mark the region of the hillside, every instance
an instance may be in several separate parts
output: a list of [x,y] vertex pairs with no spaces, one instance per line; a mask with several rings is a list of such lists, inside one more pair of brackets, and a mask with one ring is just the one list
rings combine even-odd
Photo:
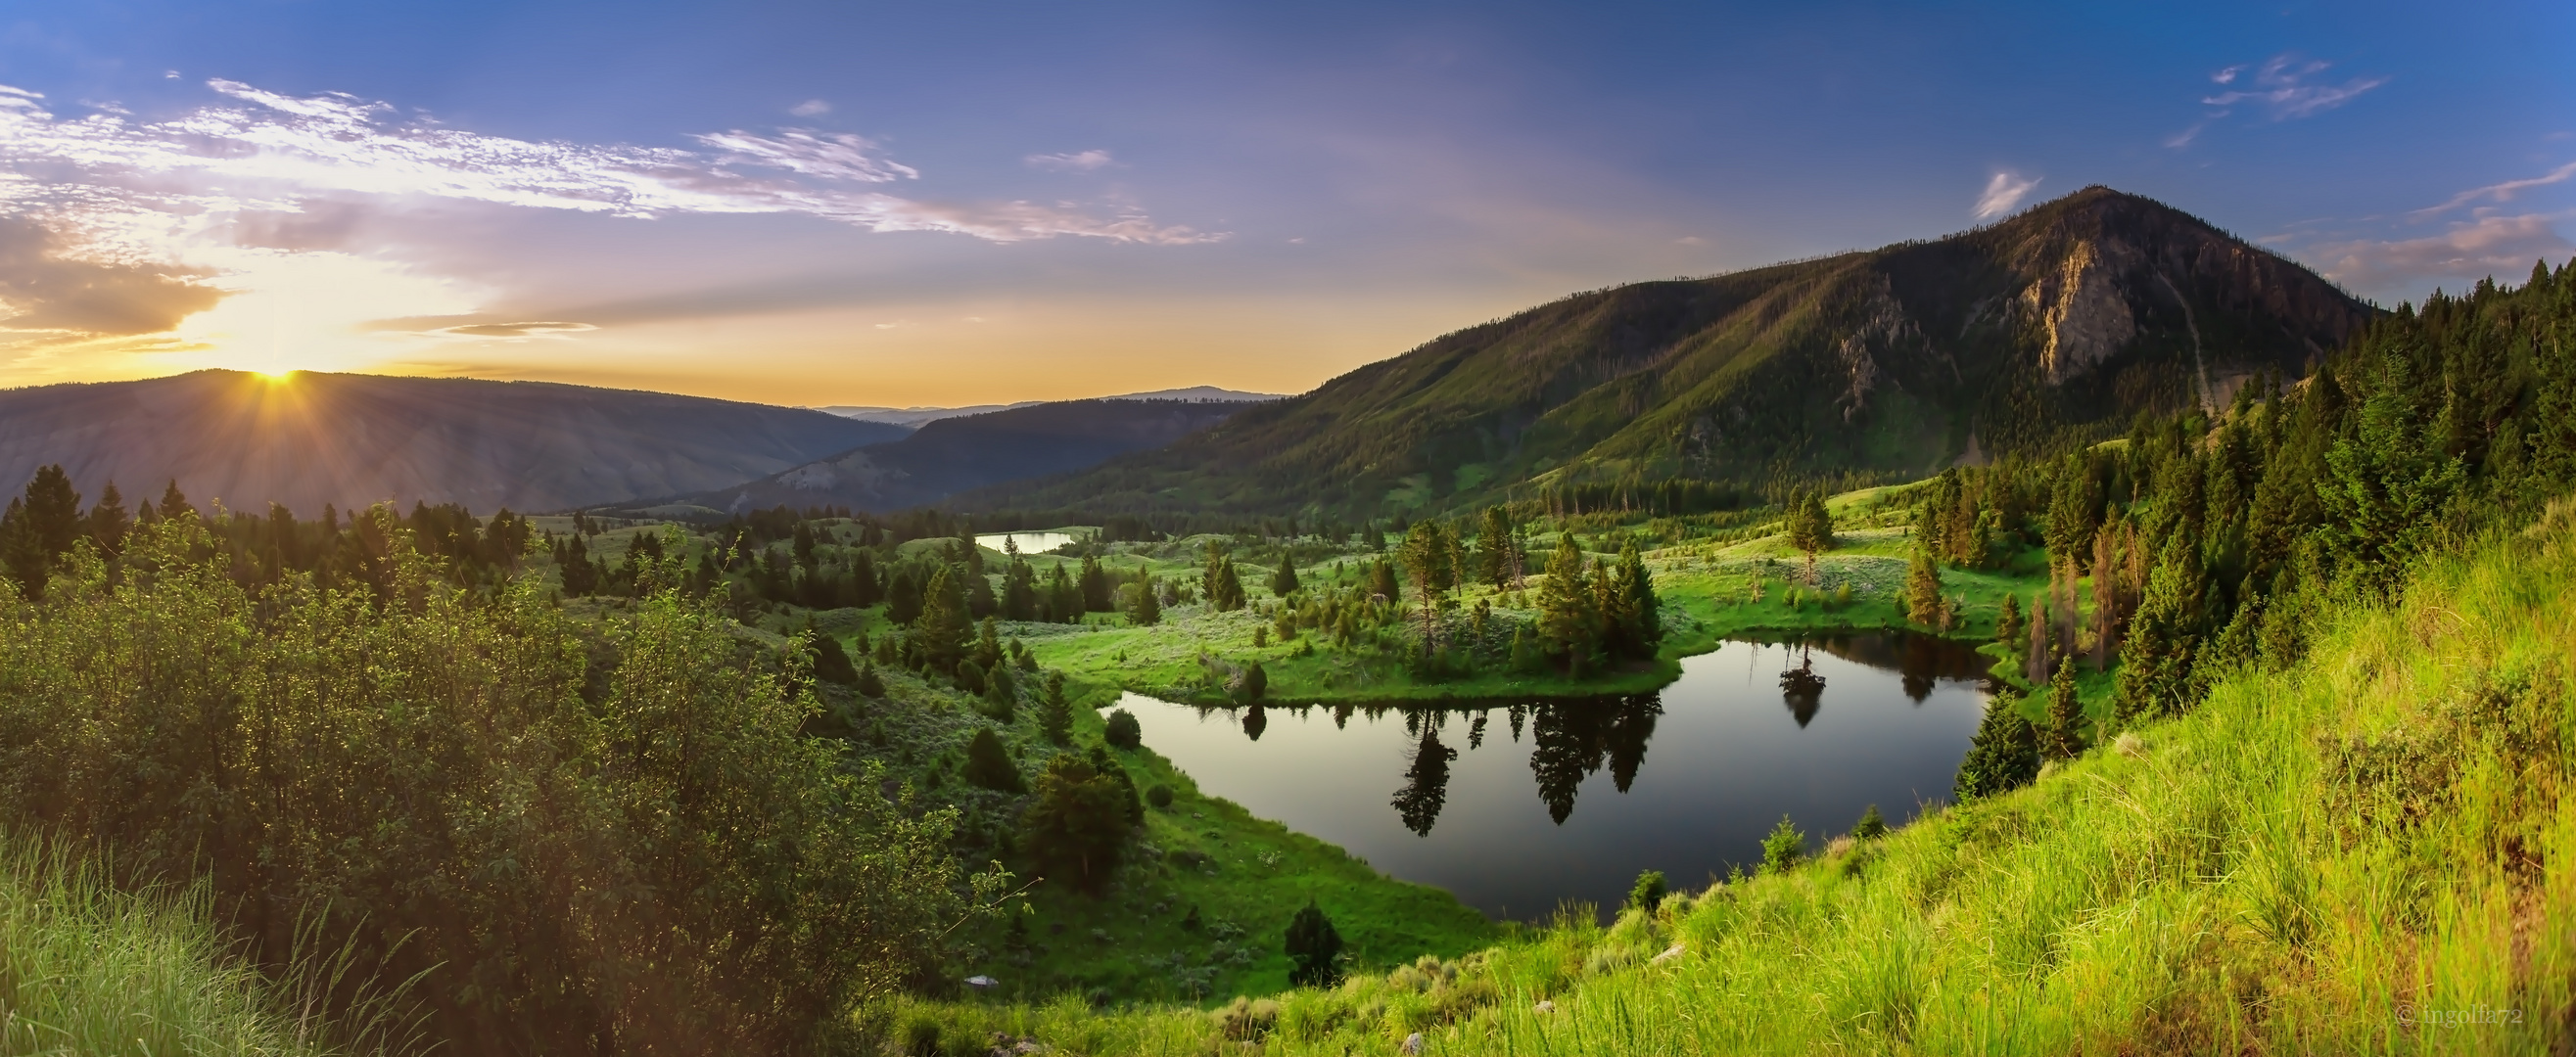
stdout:
[[[898,408],[881,406],[851,405],[822,406],[816,409],[849,418],[916,428],[932,421],[1037,406],[1049,401],[1023,401],[1007,404],[990,404],[955,407],[915,406]],[[1239,391],[1205,385],[1094,398],[1102,400],[1173,400],[1248,403],[1281,399],[1282,395]]]
[[1002,482],[1077,471],[1122,454],[1163,446],[1225,421],[1251,405],[1232,401],[1107,398],[1039,404],[982,414],[934,420],[903,439],[850,450],[746,483],[689,496],[681,502],[728,511],[786,507],[843,506],[860,510],[889,511],[933,503],[953,493]]
[[146,381],[45,386],[0,392],[0,479],[24,480],[43,464],[61,463],[78,482],[118,482],[129,501],[157,497],[170,478],[200,504],[217,499],[234,508],[258,511],[274,500],[309,515],[327,503],[351,510],[379,500],[544,511],[705,489],[768,474],[826,454],[903,436],[908,430],[809,410],[655,393],[543,383],[300,372],[277,382],[253,373],[208,370]]
[[2426,562],[2394,605],[2349,596],[2307,660],[2281,671],[2233,670],[2189,716],[2146,726],[2045,772],[2030,787],[1941,812],[1881,838],[1834,838],[1816,860],[1675,895],[1650,914],[1631,910],[1605,931],[1582,918],[1482,951],[1210,1012],[1167,1005],[1098,1012],[1084,1006],[912,1003],[873,1012],[880,1030],[914,1040],[1031,1036],[1069,1053],[1211,1052],[1225,1040],[1259,1041],[1262,1053],[2567,1053],[2576,897],[2564,864],[2576,856],[2576,743],[2569,739],[2576,661],[2576,521],[2563,503],[2533,528]]
[[1738,504],[1764,489],[1816,477],[1858,483],[1909,478],[1940,466],[2123,429],[2139,412],[2224,403],[2241,380],[2269,370],[2294,378],[2376,313],[2310,272],[2173,208],[2096,186],[1962,235],[1703,279],[1640,283],[1579,295],[1442,337],[1165,449],[1128,456],[1068,480],[985,489],[954,500],[962,508],[1316,511],[1366,516],[1389,510],[1444,508],[1510,494],[1564,509],[1712,509]]

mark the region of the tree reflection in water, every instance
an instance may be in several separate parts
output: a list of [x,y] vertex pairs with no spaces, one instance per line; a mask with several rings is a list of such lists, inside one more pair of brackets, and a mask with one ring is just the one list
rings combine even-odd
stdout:
[[1608,763],[1618,792],[1627,793],[1640,767],[1657,718],[1663,711],[1659,694],[1645,694],[1537,704],[1531,708],[1533,747],[1530,764],[1538,782],[1539,793],[1555,823],[1562,825],[1572,812],[1580,783]]
[[1407,784],[1397,792],[1392,802],[1405,826],[1419,836],[1427,837],[1445,804],[1451,762],[1457,758],[1457,750],[1444,745],[1439,739],[1439,725],[1435,722],[1421,732],[1410,768],[1406,773]]
[[1820,710],[1822,694],[1827,680],[1814,672],[1812,653],[1802,649],[1800,666],[1782,672],[1779,677],[1784,701],[1801,729],[1807,727]]
[[1268,724],[1265,708],[1257,703],[1249,707],[1242,719],[1242,727],[1249,738],[1257,742]]

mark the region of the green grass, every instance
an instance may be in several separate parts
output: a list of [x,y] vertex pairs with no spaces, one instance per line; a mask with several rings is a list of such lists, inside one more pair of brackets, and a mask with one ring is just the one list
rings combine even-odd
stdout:
[[323,1040],[344,1035],[307,1005],[302,1018],[290,992],[228,959],[229,945],[216,933],[204,889],[134,893],[111,886],[99,869],[66,848],[12,833],[0,836],[0,1055],[294,1055],[344,1052]]
[[2294,670],[2232,674],[2189,716],[2142,726],[2010,794],[1935,813],[1876,842],[1836,844],[1803,867],[1680,895],[1657,914],[1627,913],[1608,929],[1573,920],[1477,952],[1215,1011],[1151,1003],[1098,1012],[1083,1005],[905,1001],[854,1013],[867,1030],[960,1039],[1006,1030],[1075,1053],[1217,1053],[1232,1038],[1267,1054],[1389,1054],[1419,1031],[1425,1053],[2158,1053],[2163,1052],[2564,1053],[2576,974],[2576,556],[2576,520],[2562,507],[2546,530],[2426,565],[2400,605],[2348,604]]
[[[1201,795],[1194,782],[1149,748],[1116,754],[1143,791],[1162,785],[1176,794],[1168,809],[1149,809],[1140,845],[1107,893],[1096,896],[1042,883],[1028,893],[1025,944],[1012,943],[1008,918],[978,923],[965,971],[995,977],[997,996],[1042,998],[1063,993],[1190,1003],[1287,988],[1289,964],[1280,943],[1290,917],[1311,899],[1331,914],[1355,963],[1384,969],[1427,953],[1455,957],[1490,944],[1508,932],[1443,890],[1388,878],[1339,848],[1255,816],[1229,800]],[[1078,742],[1097,741],[1099,714],[1078,709]],[[1200,917],[1197,929],[1184,925],[1193,907]]]

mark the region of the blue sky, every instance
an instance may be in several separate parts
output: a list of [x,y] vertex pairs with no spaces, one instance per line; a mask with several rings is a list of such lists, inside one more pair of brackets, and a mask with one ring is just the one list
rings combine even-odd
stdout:
[[1717,271],[1949,232],[2096,182],[2155,197],[2286,254],[2385,304],[2576,253],[2576,5],[1553,5],[19,3],[0,15],[0,385],[145,376],[211,365],[548,378],[792,403],[959,404],[1207,384],[1293,392],[1446,331],[1609,282]]

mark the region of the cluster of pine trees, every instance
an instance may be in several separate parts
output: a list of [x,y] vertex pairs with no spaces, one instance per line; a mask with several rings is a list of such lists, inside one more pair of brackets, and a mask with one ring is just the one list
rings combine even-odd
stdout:
[[[2044,520],[2027,504],[2021,529],[2044,537],[2052,570],[2050,586],[2008,622],[2030,681],[2049,686],[2049,721],[2034,731],[2015,716],[1991,716],[1960,776],[1963,793],[2004,789],[2036,772],[2038,754],[2078,752],[2084,742],[2072,675],[2078,663],[2116,672],[2114,725],[2189,710],[2224,671],[2243,666],[2283,667],[2300,656],[2316,616],[2344,599],[2384,596],[2418,556],[2536,516],[2539,504],[2576,486],[2576,264],[2538,267],[2519,290],[2482,281],[2462,297],[2439,294],[2380,319],[2296,386],[2261,377],[2246,381],[2223,412],[2142,419],[2123,442],[2020,465],[1994,494],[2046,494]],[[2008,526],[2015,506],[1994,503]],[[1955,524],[1952,510],[1926,514]]]

